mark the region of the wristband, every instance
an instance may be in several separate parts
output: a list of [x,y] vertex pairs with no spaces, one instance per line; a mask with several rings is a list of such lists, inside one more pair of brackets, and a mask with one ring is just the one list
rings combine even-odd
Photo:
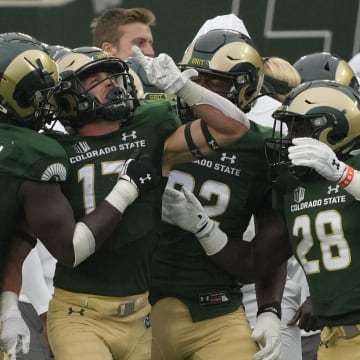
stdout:
[[119,212],[124,213],[125,209],[138,197],[138,191],[136,186],[129,181],[120,178],[120,179],[105,199],[109,204],[116,208]]
[[282,313],[281,310],[281,304],[277,302],[272,302],[274,303],[270,303],[262,305],[258,308],[257,315],[258,316],[262,313],[266,312],[270,312],[274,314],[281,320]]
[[224,248],[228,241],[227,235],[216,225],[214,221],[209,220],[203,229],[199,230],[195,235],[197,237],[207,256],[211,256],[216,254]]
[[346,169],[345,173],[342,178],[342,180],[337,184],[344,188],[348,186],[352,181],[354,177],[354,170],[351,166],[347,166]]
[[345,172],[345,173],[342,178],[338,183],[339,187],[340,186],[350,194],[355,197],[356,200],[360,200],[360,175],[359,171],[355,169],[348,165],[347,166]]
[[11,291],[5,291],[1,293],[0,298],[0,306],[1,312],[2,314],[7,311],[10,310],[18,310],[18,295],[15,293]]

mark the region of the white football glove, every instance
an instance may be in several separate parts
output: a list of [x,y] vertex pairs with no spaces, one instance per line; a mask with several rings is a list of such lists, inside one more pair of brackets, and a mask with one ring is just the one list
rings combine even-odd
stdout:
[[177,94],[182,89],[189,78],[198,74],[198,72],[194,69],[189,69],[181,72],[173,60],[169,55],[162,53],[156,57],[152,58],[144,55],[138,46],[134,45],[132,49],[135,57],[143,67],[150,82],[155,86],[170,94]]
[[188,190],[184,187],[182,187],[181,191],[171,188],[166,188],[163,194],[162,203],[162,220],[172,225],[176,225],[184,230],[194,233],[196,233],[204,227],[208,226],[208,224],[213,222],[208,216],[198,199]]
[[22,317],[17,304],[17,295],[9,291],[6,291],[1,294],[1,314],[0,318],[1,322],[0,347],[0,350],[7,353],[9,357],[9,360],[16,360],[16,355],[20,350],[25,354],[29,352],[30,340],[30,331]]
[[227,244],[227,235],[222,231],[219,228],[215,222],[209,218],[201,204],[195,196],[188,190],[184,186],[180,191],[170,188],[166,188],[163,195],[162,206],[162,220],[165,222],[179,227],[194,234],[197,238],[208,256],[212,256],[221,250]]
[[280,335],[281,337],[280,326],[280,320],[274,313],[270,312],[263,312],[257,316],[256,324],[254,329],[252,333],[252,337],[260,346],[261,350],[254,355],[253,360],[278,360],[280,355],[281,349],[281,342]]
[[337,182],[341,180],[345,172],[347,165],[338,159],[332,149],[330,149],[327,145],[320,141],[312,138],[295,138],[291,141],[295,145],[288,148],[289,155],[288,156],[294,166],[304,166],[312,168],[329,181]]
[[133,46],[132,49],[134,56],[143,67],[149,80],[152,84],[170,94],[175,94],[191,107],[195,105],[207,104],[217,109],[227,116],[239,121],[249,128],[250,124],[246,115],[236,106],[227,99],[197,84],[189,79],[194,76],[198,76],[198,72],[193,68],[187,69],[181,72],[170,56],[163,53],[156,57],[152,58],[145,56],[137,46]]

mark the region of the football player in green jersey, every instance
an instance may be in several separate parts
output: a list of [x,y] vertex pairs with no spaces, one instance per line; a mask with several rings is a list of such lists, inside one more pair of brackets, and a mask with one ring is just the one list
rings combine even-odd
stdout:
[[[1,74],[0,87],[0,184],[3,192],[0,202],[1,231],[0,235],[1,257],[0,264],[2,292],[0,297],[1,315],[1,325],[0,346],[14,358],[17,350],[21,347],[25,353],[29,345],[28,330],[22,319],[18,308],[15,284],[11,280],[11,276],[17,276],[21,271],[13,272],[6,282],[3,278],[6,262],[13,263],[23,260],[24,250],[29,251],[38,236],[61,263],[71,267],[78,264],[95,251],[120,220],[122,211],[110,204],[115,201],[122,201],[125,209],[136,197],[142,185],[134,175],[145,176],[148,171],[143,172],[143,164],[129,161],[126,168],[112,191],[115,200],[101,202],[95,212],[75,220],[73,210],[61,190],[60,185],[66,180],[68,172],[68,158],[62,146],[52,139],[37,132],[47,123],[52,121],[58,110],[55,98],[59,89],[59,82],[57,65],[44,50],[37,40],[28,35],[20,33],[2,33],[0,37],[0,47],[2,55],[0,61]],[[133,199],[128,199],[129,185],[135,191]],[[16,243],[20,244],[18,250],[12,248]],[[28,241],[18,242],[20,237]]]
[[[188,80],[189,73],[181,73],[171,58],[164,53],[155,58],[147,58],[135,47],[136,57],[144,66],[155,86],[170,93],[176,93],[192,106],[203,120],[195,120],[185,128],[167,100],[138,102],[126,63],[97,48],[82,47],[62,57],[57,61],[64,86],[61,102],[63,111],[64,124],[73,130],[73,134],[55,137],[63,145],[69,160],[69,176],[62,189],[72,205],[76,218],[90,213],[112,188],[125,161],[135,150],[141,154],[150,154],[160,175],[167,176],[170,168],[177,162],[188,162],[194,159],[193,153],[199,151],[208,156],[215,154],[213,141],[224,147],[241,138],[248,130],[248,121],[244,113],[229,101]],[[58,263],[54,279],[55,291],[48,310],[48,333],[51,347],[56,359],[95,359],[150,359],[151,346],[150,307],[148,300],[148,292],[150,285],[152,256],[158,237],[158,227],[161,217],[161,199],[164,186],[161,184],[152,191],[147,193],[131,206],[104,246],[76,268],[70,269]]]
[[[267,233],[258,232],[257,239],[265,242],[267,236],[281,235],[282,228],[279,224],[278,215],[272,212],[270,184],[267,178],[267,165],[264,149],[265,137],[271,134],[272,129],[259,126],[252,122],[247,134],[230,149],[222,149],[217,155],[207,159],[199,155],[192,163],[176,165],[171,169],[163,199],[163,219],[171,224],[176,224],[184,229],[171,225],[163,225],[158,247],[154,255],[153,274],[151,291],[153,335],[152,360],[175,359],[179,360],[190,359],[277,359],[280,351],[280,305],[285,277],[284,268],[278,273],[270,271],[257,282],[259,309],[256,327],[252,334],[242,303],[241,282],[253,282],[256,277],[251,250],[252,244],[241,240],[253,213],[259,223],[259,229],[267,227]],[[263,62],[260,54],[251,40],[237,31],[221,30],[212,30],[201,36],[191,44],[185,53],[180,66],[186,69],[195,68],[200,74],[192,80],[230,100],[247,112],[260,90],[263,79]],[[198,217],[186,200],[191,197],[191,192],[197,196],[206,210]],[[227,248],[232,253],[223,259],[223,247]],[[273,292],[273,286],[279,280],[278,292]],[[259,352],[255,339],[263,346]]]
[[[276,121],[288,128],[288,139],[274,138],[270,140],[277,146],[281,145],[280,157],[276,163],[280,169],[275,183],[278,206],[282,211],[286,222],[293,251],[305,271],[309,285],[312,304],[321,326],[321,342],[318,354],[318,360],[333,360],[341,358],[353,360],[358,359],[360,344],[360,294],[358,283],[360,245],[358,239],[358,215],[360,211],[360,182],[358,150],[360,146],[360,94],[352,88],[337,82],[324,80],[304,83],[289,93],[282,107],[273,114]],[[279,250],[286,248],[285,244],[281,244]]]

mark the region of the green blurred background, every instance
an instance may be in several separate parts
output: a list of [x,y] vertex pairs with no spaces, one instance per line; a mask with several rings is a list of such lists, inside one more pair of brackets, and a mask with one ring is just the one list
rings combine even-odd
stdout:
[[330,51],[348,60],[360,50],[359,0],[220,0],[63,0],[16,0],[4,1],[0,0],[0,32],[17,31],[28,33],[49,44],[73,47],[91,44],[89,25],[92,19],[102,7],[146,7],[152,10],[158,19],[153,31],[156,52],[167,52],[178,62],[186,47],[202,24],[209,18],[233,12],[243,20],[251,36],[264,56],[280,55],[293,62],[303,55],[317,51]]

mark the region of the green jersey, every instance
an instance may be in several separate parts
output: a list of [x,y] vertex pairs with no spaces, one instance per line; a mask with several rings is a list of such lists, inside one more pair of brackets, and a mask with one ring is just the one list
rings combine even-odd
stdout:
[[[183,164],[176,166],[171,172],[166,186],[176,188],[184,186],[195,194],[206,210],[207,215],[220,224],[220,228],[230,236],[241,238],[248,225],[251,216],[265,207],[271,208],[269,185],[267,178],[267,165],[264,149],[264,140],[269,134],[263,134],[264,128],[251,122],[251,128],[247,133],[236,145],[236,153],[229,150],[223,150],[211,158],[196,160],[189,164]],[[187,305],[194,321],[210,318],[232,312],[242,304],[242,296],[238,280],[216,267],[208,258],[194,235],[177,227],[163,224],[160,240],[154,258],[152,287],[150,293],[150,297],[152,304],[164,297],[176,297]]]
[[22,183],[26,180],[40,182],[57,182],[65,180],[67,171],[67,156],[63,149],[56,141],[34,131],[26,128],[4,124],[0,124],[0,186],[2,193],[0,203],[0,219],[1,223],[0,240],[1,253],[0,270],[3,268],[6,255],[6,250],[15,228],[20,219],[23,219],[23,208],[22,201],[19,195],[19,190]]
[[[360,243],[359,239],[360,229],[360,202],[335,183],[330,182],[316,174],[300,179],[288,173],[284,173],[278,183],[279,190],[277,194],[279,201],[278,205],[283,212],[288,229],[294,254],[305,271],[309,285],[312,303],[322,325],[337,325],[356,324],[360,323],[360,290],[358,277],[360,270]],[[360,156],[349,159],[348,163],[355,168],[360,169]]]
[[[100,201],[104,199],[113,188],[124,163],[136,150],[151,155],[159,174],[161,174],[163,147],[166,138],[180,125],[180,121],[173,111],[168,101],[161,100],[144,102],[122,126],[120,130],[103,136],[80,137],[76,136],[65,136],[57,140],[62,143],[68,155],[69,161],[69,174],[67,182],[63,185],[63,192],[71,204],[77,219],[92,211]],[[130,206],[125,211],[121,221],[112,235],[99,250],[75,268],[67,268],[58,264],[55,271],[54,286],[70,291],[108,296],[125,296],[142,293],[149,289],[151,259],[154,247],[156,243],[158,226],[161,218],[161,197],[164,185],[162,184],[155,189],[141,196]]]

